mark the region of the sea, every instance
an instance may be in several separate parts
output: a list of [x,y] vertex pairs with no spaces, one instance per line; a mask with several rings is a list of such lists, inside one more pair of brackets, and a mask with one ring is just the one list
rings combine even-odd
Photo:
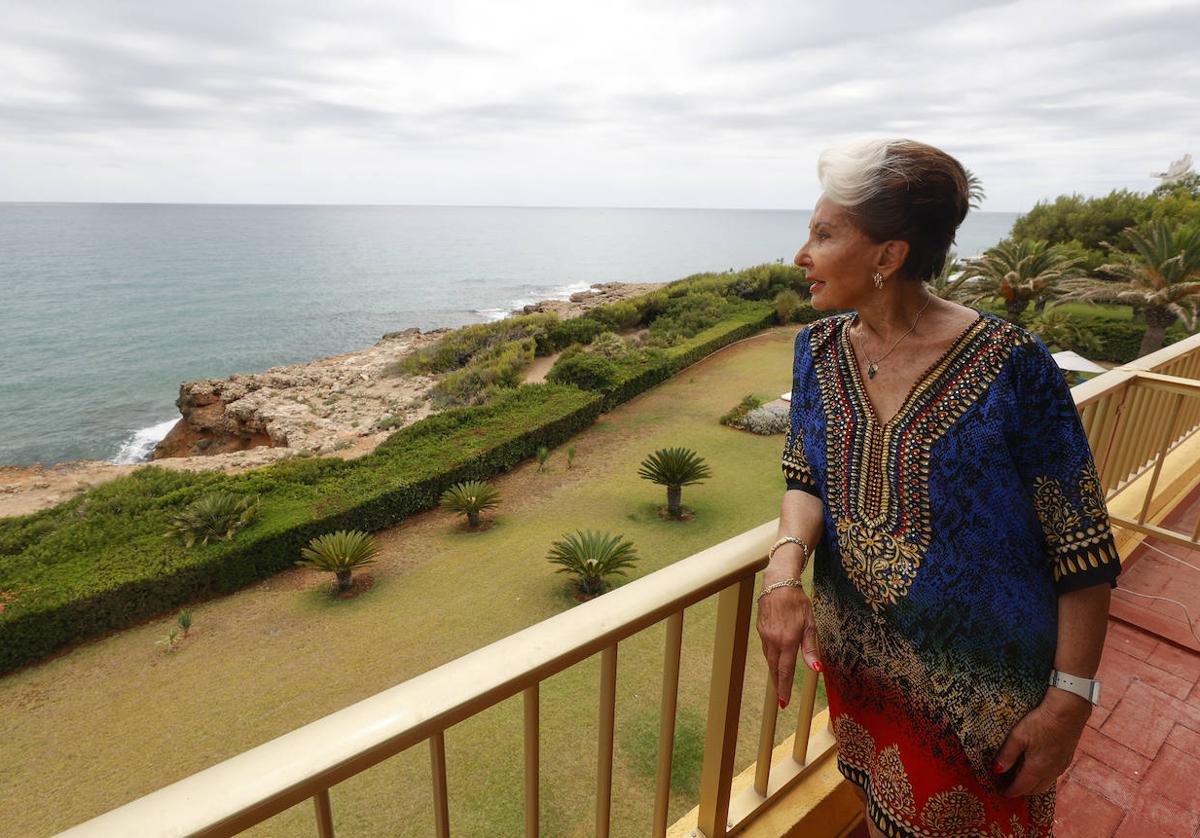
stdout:
[[[703,271],[723,271],[776,261],[789,262],[806,236],[809,210],[771,210],[387,206],[337,206],[0,203],[0,464],[51,464],[78,459],[104,459],[120,463],[142,462],[180,416],[174,403],[182,381],[258,371],[367,347],[390,331],[458,326],[503,318],[513,310],[543,299],[562,299],[602,282],[665,282]],[[972,212],[959,230],[956,249],[960,256],[973,256],[1007,236],[1017,213]]]

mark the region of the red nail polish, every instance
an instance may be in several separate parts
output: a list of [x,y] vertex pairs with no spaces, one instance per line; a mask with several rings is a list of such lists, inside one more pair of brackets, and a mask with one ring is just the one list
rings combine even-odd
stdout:
[[788,702],[784,699],[780,698],[778,701],[780,708],[780,709],[784,709],[786,706]]
[[819,660],[813,662],[812,667],[815,671],[819,673],[823,673],[823,667]]
[[1002,765],[998,762],[996,762],[993,767],[993,772],[996,774],[1002,774],[1005,770]]

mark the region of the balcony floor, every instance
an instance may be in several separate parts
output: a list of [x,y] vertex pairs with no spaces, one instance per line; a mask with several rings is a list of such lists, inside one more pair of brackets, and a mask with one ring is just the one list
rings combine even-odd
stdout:
[[[1098,677],[1103,681],[1101,704],[1094,711],[1081,740],[1074,762],[1060,780],[1055,835],[1064,838],[1175,836],[1200,837],[1200,649],[1178,605],[1135,597],[1131,592],[1168,597],[1186,604],[1194,626],[1200,618],[1200,554],[1153,539],[1146,541],[1187,563],[1185,568],[1140,544],[1131,555],[1114,594],[1108,632]],[[1200,490],[1197,486],[1163,523],[1168,529],[1189,532],[1200,514]]]

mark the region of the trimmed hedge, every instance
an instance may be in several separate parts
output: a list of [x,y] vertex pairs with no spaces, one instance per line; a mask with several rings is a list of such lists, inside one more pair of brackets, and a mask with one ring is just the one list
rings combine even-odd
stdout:
[[[536,384],[504,392],[484,406],[449,410],[396,432],[373,453],[352,462],[336,459],[292,460],[241,475],[178,473],[151,466],[100,486],[45,513],[7,521],[0,528],[0,544],[10,553],[0,561],[0,589],[13,595],[0,615],[0,673],[33,661],[69,643],[131,625],[199,597],[228,592],[292,566],[301,548],[313,537],[331,530],[355,528],[373,531],[396,524],[406,516],[436,506],[443,491],[458,481],[487,479],[534,455],[539,446],[554,447],[593,423],[600,412],[601,398],[563,385]],[[261,517],[232,541],[187,548],[163,535],[174,511],[205,492],[219,489],[239,494],[257,493],[262,499]]]

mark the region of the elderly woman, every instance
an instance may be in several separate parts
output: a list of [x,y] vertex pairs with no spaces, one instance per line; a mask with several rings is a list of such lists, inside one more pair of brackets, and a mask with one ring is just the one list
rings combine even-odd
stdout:
[[[799,650],[808,666],[825,676],[840,771],[862,792],[872,834],[930,836],[1049,836],[1053,824],[1055,780],[1068,765],[1099,690],[1096,682],[1111,589],[1120,568],[1092,455],[1068,387],[1045,345],[1033,334],[1002,319],[937,297],[922,283],[938,274],[969,204],[966,171],[953,157],[920,142],[894,140],[859,143],[825,151],[817,164],[823,192],[814,209],[807,239],[794,262],[806,271],[815,310],[842,311],[805,327],[796,337],[790,428],[782,462],[786,481],[779,532],[758,600],[758,630],[782,706],[790,697]],[[813,554],[812,601],[798,583]]]

